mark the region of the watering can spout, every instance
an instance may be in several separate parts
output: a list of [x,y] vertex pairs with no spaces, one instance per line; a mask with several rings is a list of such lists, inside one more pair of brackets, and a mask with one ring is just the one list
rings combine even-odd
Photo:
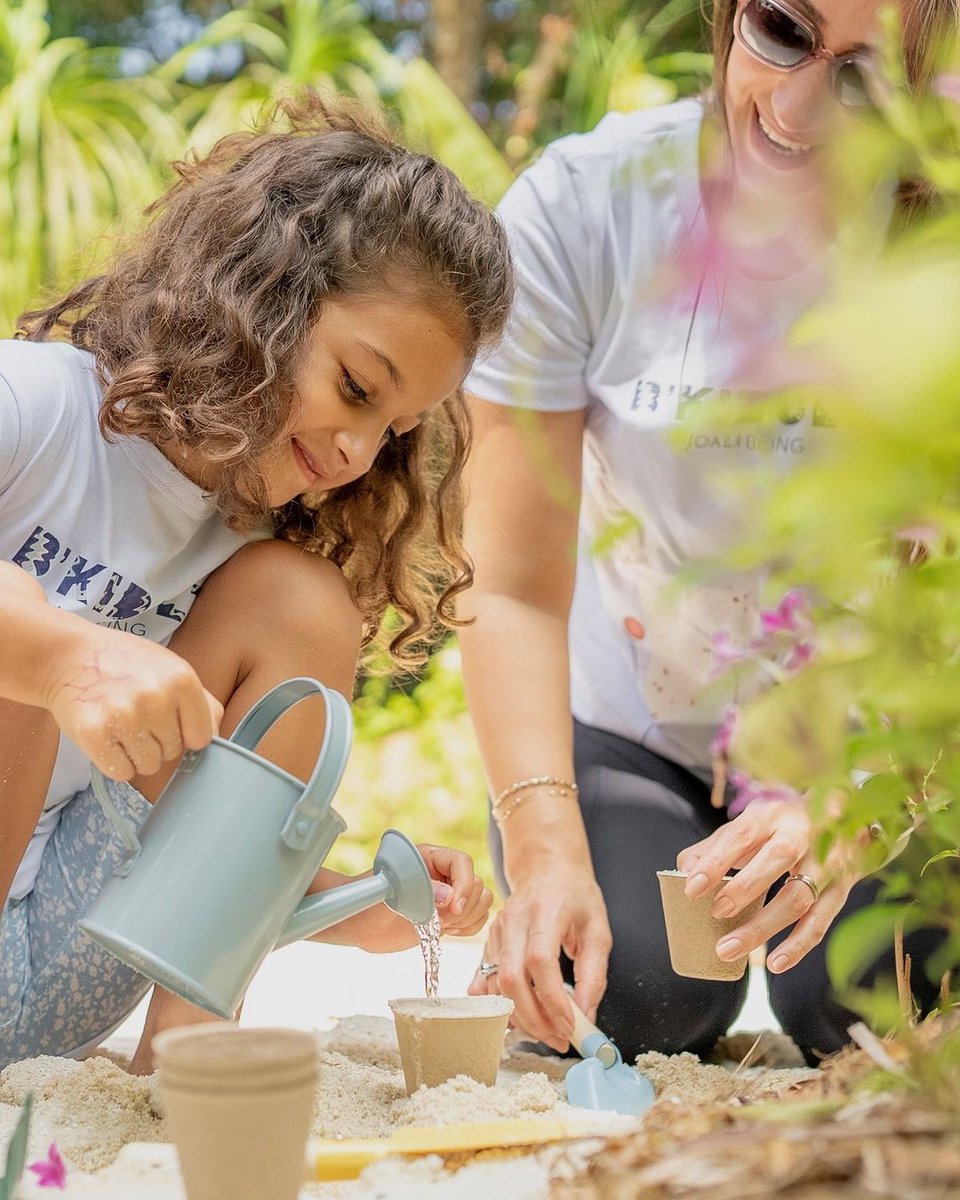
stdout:
[[276,943],[277,948],[312,936],[381,902],[414,923],[427,924],[435,911],[432,883],[424,861],[414,845],[403,834],[389,829],[383,836],[375,859],[373,874],[306,898],[299,904]]

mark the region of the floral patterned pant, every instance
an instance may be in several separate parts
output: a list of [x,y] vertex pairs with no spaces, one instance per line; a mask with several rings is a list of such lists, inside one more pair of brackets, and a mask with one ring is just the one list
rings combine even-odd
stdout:
[[[110,1034],[139,1003],[151,983],[88,938],[76,927],[123,856],[123,847],[90,788],[76,794],[63,810],[59,822],[46,846],[33,891],[20,901],[10,901],[0,915],[0,1068],[20,1059],[41,1054],[69,1056],[89,1050]],[[143,796],[128,784],[109,783],[116,804],[139,825],[150,806]]]

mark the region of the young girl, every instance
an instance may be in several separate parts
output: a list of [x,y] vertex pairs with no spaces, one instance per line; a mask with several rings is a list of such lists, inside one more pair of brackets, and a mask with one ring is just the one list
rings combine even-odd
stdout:
[[[115,799],[138,822],[184,753],[231,731],[254,701],[282,679],[306,674],[350,695],[359,651],[391,604],[402,620],[391,650],[405,662],[471,577],[459,540],[460,470],[469,436],[459,388],[477,348],[498,337],[509,308],[512,269],[498,221],[436,160],[402,150],[370,119],[310,97],[284,107],[287,129],[230,136],[202,160],[177,164],[178,182],[148,210],[151,220],[111,268],[20,323],[19,340],[0,344],[0,899],[9,896],[0,925],[0,1064],[37,1053],[74,1054],[98,1043],[139,1002],[149,983],[75,930],[118,858],[118,845],[89,787],[89,759],[112,778]],[[445,931],[464,934],[481,927],[492,900],[464,853],[423,846]],[[322,720],[313,701],[298,705],[260,744],[263,755],[305,779],[319,750]],[[415,943],[411,926],[381,906],[329,930],[326,938],[384,952]],[[149,1040],[162,1027],[206,1017],[157,988],[134,1070],[150,1069]],[[311,890],[328,888],[338,877],[321,870]]]
[[[688,895],[711,896],[715,916],[734,917],[752,899],[765,894],[767,903],[717,948],[722,958],[736,959],[766,943],[770,1003],[783,1026],[809,1055],[839,1049],[852,1018],[830,992],[822,939],[838,914],[869,902],[872,884],[825,873],[811,846],[811,821],[805,802],[753,803],[732,821],[711,805],[711,748],[724,702],[707,691],[713,667],[712,634],[722,628],[747,645],[759,624],[758,580],[742,575],[680,589],[687,568],[745,533],[751,517],[717,486],[717,473],[789,470],[831,435],[808,414],[760,437],[755,427],[708,429],[691,423],[709,398],[743,382],[736,369],[768,345],[775,356],[786,328],[815,294],[839,220],[827,165],[836,136],[875,96],[882,30],[880,0],[718,0],[713,6],[715,76],[712,102],[686,100],[662,109],[607,117],[593,132],[557,142],[511,189],[502,206],[520,276],[517,306],[504,345],[471,376],[476,433],[465,536],[477,576],[464,608],[477,619],[461,636],[466,684],[493,794],[508,897],[493,926],[473,989],[512,996],[518,1021],[530,1034],[563,1050],[573,1024],[561,976],[561,950],[579,1000],[628,1058],[643,1050],[707,1051],[736,1017],[747,985],[682,979],[670,969],[655,871],[677,865],[689,872]],[[909,83],[922,89],[940,33],[957,43],[959,0],[905,0],[899,5]],[[917,998],[924,1007],[936,1002],[937,987],[921,971],[932,941],[921,931],[911,947]],[[534,439],[512,411],[521,405],[538,411]],[[613,529],[620,533],[608,554],[594,549]],[[876,180],[888,212],[894,181]],[[569,486],[544,480],[545,460]],[[734,883],[720,886],[731,867],[742,867]],[[671,274],[685,284],[666,295]]]

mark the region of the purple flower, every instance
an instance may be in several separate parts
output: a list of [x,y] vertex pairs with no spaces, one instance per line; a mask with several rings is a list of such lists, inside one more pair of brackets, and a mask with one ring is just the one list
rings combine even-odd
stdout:
[[803,633],[810,629],[809,605],[806,595],[801,589],[793,589],[782,598],[776,609],[762,610],[760,614],[761,630],[767,635],[783,632],[790,633]]
[[711,744],[711,754],[713,758],[725,757],[728,753],[735,730],[738,714],[737,706],[729,705],[725,710],[721,722],[716,731]]
[[732,640],[729,630],[724,627],[715,631],[712,636],[712,647],[715,669],[718,674],[728,665],[746,660],[749,656],[749,651]]
[[781,783],[756,781],[741,771],[733,770],[729,774],[729,781],[736,791],[736,795],[728,806],[728,814],[732,817],[739,815],[750,803],[793,800],[800,799],[800,794],[787,785]]
[[802,641],[796,643],[790,650],[784,660],[784,668],[789,672],[796,672],[808,663],[814,655],[815,647],[813,643],[808,641]]
[[48,1150],[48,1154],[46,1159],[28,1165],[28,1169],[36,1174],[38,1187],[55,1187],[63,1190],[66,1186],[66,1166],[59,1152],[55,1143],[51,1143]]

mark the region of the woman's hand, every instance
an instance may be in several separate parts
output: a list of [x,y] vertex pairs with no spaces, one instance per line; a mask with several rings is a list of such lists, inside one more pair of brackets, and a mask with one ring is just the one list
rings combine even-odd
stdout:
[[566,1051],[574,1024],[559,965],[560,949],[574,962],[575,1000],[592,1020],[606,987],[608,961],[612,940],[602,895],[590,867],[574,869],[569,863],[557,864],[552,870],[541,870],[516,886],[491,925],[483,954],[483,963],[495,965],[496,971],[484,974],[479,969],[468,990],[473,995],[496,993],[512,998],[516,1007],[511,1022],[530,1036],[561,1052]]
[[[421,843],[418,847],[433,882],[434,898],[443,935],[469,936],[482,929],[492,905],[492,894],[475,872],[472,858],[463,851]],[[407,949],[418,944],[416,932],[410,921],[389,909],[385,904],[378,904],[317,935],[315,940],[356,946],[371,953],[387,953]],[[324,870],[318,875],[311,892],[323,891],[349,881],[350,877]]]
[[218,729],[224,711],[219,701],[204,688],[192,667],[175,653],[142,637],[78,621],[71,626],[71,633],[47,678],[43,703],[63,732],[108,776],[119,781],[156,774],[164,764],[178,760],[185,751],[205,748]]
[[[685,892],[695,898],[716,891],[710,913],[717,918],[735,917],[754,898],[765,895],[773,883],[785,874],[807,877],[814,887],[800,879],[788,880],[771,901],[717,944],[717,955],[729,962],[746,955],[792,924],[793,932],[767,956],[767,969],[778,975],[794,966],[822,940],[860,876],[848,846],[836,845],[822,864],[810,853],[813,823],[805,800],[753,802],[735,819],[678,855],[677,868],[689,874]],[[733,879],[721,886],[721,880],[733,869],[739,871]]]

